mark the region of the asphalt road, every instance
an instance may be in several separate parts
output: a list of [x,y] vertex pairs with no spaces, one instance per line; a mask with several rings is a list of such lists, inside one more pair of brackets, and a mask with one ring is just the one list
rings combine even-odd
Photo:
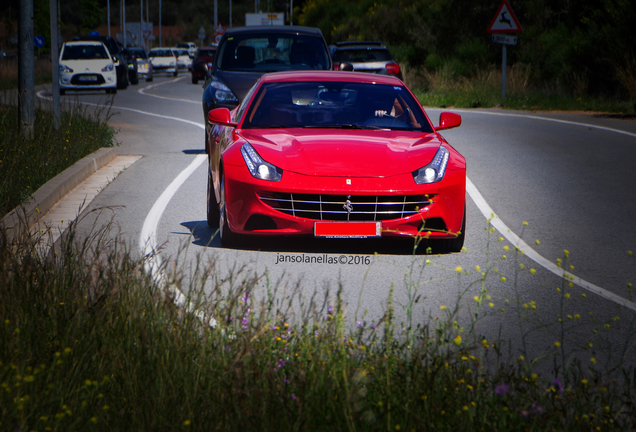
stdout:
[[[424,324],[430,317],[445,316],[441,306],[462,305],[458,326],[468,328],[482,288],[488,291],[482,302],[476,333],[491,340],[501,337],[509,342],[510,356],[536,357],[553,349],[555,341],[562,341],[585,362],[594,356],[600,364],[613,365],[622,354],[634,362],[630,325],[636,316],[628,283],[636,281],[636,259],[627,252],[636,250],[636,231],[632,222],[636,212],[636,122],[594,116],[590,114],[522,112],[497,110],[452,110],[462,115],[462,127],[442,133],[448,141],[466,157],[471,188],[467,198],[468,217],[465,252],[440,256],[414,255],[412,242],[362,241],[318,241],[311,239],[267,239],[251,250],[224,249],[206,222],[206,167],[200,85],[192,85],[187,74],[176,77],[156,77],[153,83],[140,83],[116,94],[108,121],[119,130],[117,154],[143,156],[97,196],[84,212],[81,229],[89,230],[93,223],[114,217],[117,232],[133,251],[144,253],[159,250],[155,263],[192,271],[197,262],[211,263],[224,289],[237,280],[230,277],[233,273],[264,275],[252,299],[276,288],[277,303],[282,307],[293,292],[305,299],[328,297],[333,302],[339,288],[346,304],[349,323],[377,321],[385,312],[392,288],[398,322]],[[66,101],[103,105],[106,95],[65,96]],[[570,288],[555,265],[559,257],[575,282]],[[427,109],[435,125],[441,109]],[[517,258],[514,246],[519,236],[524,242]],[[473,283],[488,269],[486,283]],[[302,313],[299,301],[292,308],[298,318]],[[188,296],[190,288],[182,284],[180,291]],[[105,208],[99,217],[88,211]],[[552,367],[550,355],[544,369]]]

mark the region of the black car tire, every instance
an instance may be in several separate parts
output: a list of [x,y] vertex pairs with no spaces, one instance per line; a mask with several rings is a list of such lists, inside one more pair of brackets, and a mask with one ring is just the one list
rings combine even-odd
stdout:
[[216,198],[213,181],[210,169],[208,163],[208,175],[207,198],[207,223],[210,228],[218,228],[220,220],[220,214],[219,205]]
[[152,82],[154,78],[153,75],[150,75],[150,76],[146,78],[146,82]]
[[173,74],[174,77],[177,77],[178,75],[178,70],[175,70]]
[[121,82],[118,77],[117,80],[117,89],[122,89],[122,90],[127,88],[129,83],[128,80],[128,75],[127,70],[126,72],[123,76]]
[[139,79],[137,73],[134,77],[134,78],[131,82],[131,84],[136,85],[139,83]]
[[431,245],[434,253],[450,253],[461,252],[463,247],[465,238],[466,220],[466,209],[465,207],[463,218],[462,225],[460,233],[456,238],[452,239],[443,239],[431,241]]
[[198,80],[193,74],[192,79],[192,84],[198,84]]

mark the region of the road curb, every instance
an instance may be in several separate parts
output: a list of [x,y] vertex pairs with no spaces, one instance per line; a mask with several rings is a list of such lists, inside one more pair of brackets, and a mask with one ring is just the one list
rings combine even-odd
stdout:
[[114,148],[102,148],[81,159],[49,181],[35,192],[27,202],[13,210],[2,219],[0,227],[6,234],[6,240],[12,242],[22,229],[31,227],[63,197],[94,173],[115,159],[117,155]]

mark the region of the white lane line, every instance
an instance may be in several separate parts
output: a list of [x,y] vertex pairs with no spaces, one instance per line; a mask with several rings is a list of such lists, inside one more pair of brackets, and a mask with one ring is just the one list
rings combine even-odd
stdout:
[[160,83],[150,85],[145,87],[138,90],[138,93],[147,96],[165,100],[176,101],[191,103],[196,104],[200,104],[200,101],[194,101],[185,99],[173,98],[165,97],[146,93],[146,91],[163,85],[176,82],[183,79],[185,77],[181,77],[171,80]]
[[466,182],[467,192],[485,217],[490,220],[490,222],[512,245],[519,248],[523,253],[542,267],[558,276],[570,281],[583,288],[600,296],[632,310],[636,312],[636,304],[621,297],[605,289],[586,281],[559,267],[542,256],[532,248],[518,236],[508,228],[502,220],[497,216],[471,181],[467,177]]
[[170,184],[159,197],[147,215],[141,230],[139,242],[142,253],[149,259],[146,264],[146,268],[158,281],[160,278],[159,271],[161,267],[161,261],[159,256],[156,252],[157,248],[156,232],[159,221],[169,202],[181,186],[189,177],[206,159],[207,155],[198,155]]
[[[467,176],[467,191],[471,198],[476,204],[486,219],[490,219],[493,226],[512,244],[518,247],[529,257],[547,270],[560,277],[566,278],[581,287],[629,309],[636,311],[636,304],[625,299],[559,268],[535,251],[506,226],[492,210],[469,178]],[[148,267],[154,276],[159,276],[156,272],[162,267],[158,255],[153,253],[156,249],[156,230],[158,222],[169,201],[178,189],[204,160],[207,156],[199,155],[186,169],[179,174],[157,201],[146,218],[140,238],[140,244],[142,251],[146,256],[150,257]],[[614,132],[622,133],[636,137],[636,135],[620,130],[581,123],[557,120],[534,116],[497,113],[478,112],[478,113],[544,120],[608,130]],[[201,124],[187,120],[145,112],[140,110],[125,108],[120,108],[147,115],[185,122],[203,128]],[[169,194],[165,194],[169,189],[173,191]]]
[[452,111],[463,112],[474,114],[479,114],[497,116],[501,116],[525,118],[529,119],[546,121],[579,126],[586,127],[618,133],[636,138],[636,133],[634,133],[618,129],[578,122],[543,117],[510,113],[503,113],[484,111],[477,110],[473,111],[472,110],[452,109]]

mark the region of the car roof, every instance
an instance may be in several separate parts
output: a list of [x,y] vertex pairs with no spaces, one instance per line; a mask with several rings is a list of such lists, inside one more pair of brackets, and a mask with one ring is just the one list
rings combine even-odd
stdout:
[[372,83],[392,85],[398,85],[402,86],[404,83],[397,78],[392,76],[360,72],[320,71],[312,70],[310,71],[290,71],[270,73],[264,74],[261,78],[261,82],[281,82],[304,81],[338,81],[362,83]]
[[63,43],[66,45],[75,46],[73,45],[88,46],[86,45],[93,46],[104,46],[104,44],[100,41],[79,40],[75,41],[70,41]]
[[275,26],[250,26],[229,28],[224,31],[224,35],[232,35],[256,33],[268,33],[293,34],[313,35],[318,36],[322,36],[322,32],[318,28],[299,26],[286,26],[278,25],[280,26],[273,25]]

